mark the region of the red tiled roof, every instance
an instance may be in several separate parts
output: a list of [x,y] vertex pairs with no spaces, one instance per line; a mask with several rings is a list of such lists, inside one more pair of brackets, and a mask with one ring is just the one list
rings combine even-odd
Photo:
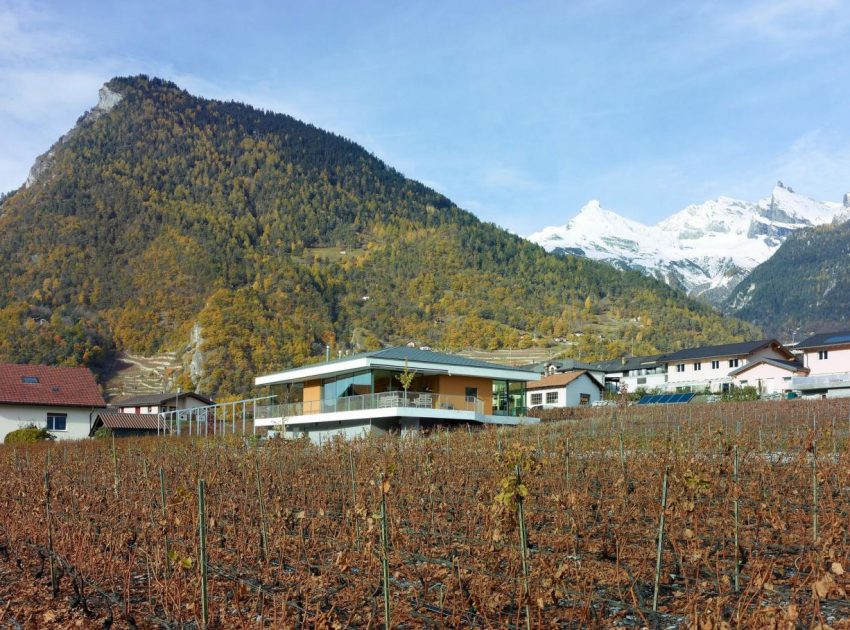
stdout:
[[158,421],[160,429],[167,427],[167,421],[160,418],[158,414],[139,414],[112,412],[105,412],[98,415],[104,426],[113,429],[145,429],[156,430]]
[[0,364],[0,403],[28,405],[97,407],[107,407],[92,373],[86,368],[63,367],[36,365]]

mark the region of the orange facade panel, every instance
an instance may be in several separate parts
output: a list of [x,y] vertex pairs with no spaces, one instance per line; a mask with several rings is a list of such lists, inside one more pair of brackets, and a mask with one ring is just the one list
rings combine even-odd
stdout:
[[485,415],[492,415],[493,410],[492,403],[492,379],[476,377],[458,376],[440,375],[437,380],[437,385],[434,392],[441,395],[460,396],[467,396],[467,389],[475,391],[474,395],[483,402],[484,412]]

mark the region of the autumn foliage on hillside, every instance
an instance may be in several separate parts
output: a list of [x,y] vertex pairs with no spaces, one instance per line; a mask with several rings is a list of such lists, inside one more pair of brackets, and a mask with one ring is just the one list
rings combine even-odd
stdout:
[[732,341],[756,334],[750,326],[719,315],[657,281],[586,260],[557,257],[462,210],[440,194],[406,178],[352,142],[286,116],[242,105],[195,98],[171,83],[136,76],[112,80],[107,87],[124,97],[108,114],[82,117],[76,128],[54,147],[37,182],[0,201],[0,316],[16,324],[0,330],[0,359],[16,361],[43,360],[38,340],[17,342],[9,337],[33,335],[25,319],[56,321],[57,362],[79,362],[102,370],[113,348],[146,354],[183,348],[196,324],[201,324],[206,377],[196,386],[207,392],[246,393],[256,372],[299,363],[322,353],[323,344],[349,349],[356,330],[370,343],[412,341],[446,349],[519,347],[545,344],[555,337],[576,335],[575,353],[603,358],[627,352],[646,353],[709,341]]

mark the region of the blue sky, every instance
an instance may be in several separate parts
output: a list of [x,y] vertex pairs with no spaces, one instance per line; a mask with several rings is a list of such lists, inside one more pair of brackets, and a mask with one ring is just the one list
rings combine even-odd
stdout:
[[353,139],[405,174],[426,183],[481,217],[525,235],[545,225],[563,223],[591,198],[633,219],[652,223],[685,206],[724,194],[753,200],[767,195],[778,178],[813,198],[839,200],[850,188],[850,6],[843,0],[705,1],[469,1],[211,2],[146,0],[113,2],[0,0],[0,192],[21,185],[32,162],[96,102],[97,89],[112,76],[143,73],[165,77],[202,96],[239,100],[290,114]]

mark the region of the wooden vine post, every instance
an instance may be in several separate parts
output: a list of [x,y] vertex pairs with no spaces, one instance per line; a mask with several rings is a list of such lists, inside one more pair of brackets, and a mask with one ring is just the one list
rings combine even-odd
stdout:
[[381,527],[380,525],[381,545],[382,585],[384,605],[385,630],[389,630],[391,626],[390,592],[389,583],[389,570],[388,549],[389,545],[388,522],[388,518],[386,500],[386,495],[389,489],[389,480],[385,474],[380,485],[381,492],[380,513]]
[[734,589],[735,593],[739,593],[740,583],[740,564],[739,541],[739,463],[738,446],[734,445],[734,460],[733,471],[734,499],[733,503],[734,517]]
[[812,447],[812,457],[811,461],[812,471],[812,529],[813,543],[817,544],[819,536],[818,525],[819,527],[819,505],[817,469],[817,444],[813,440]]
[[44,476],[45,490],[45,499],[48,547],[49,565],[51,584],[51,591],[54,598],[58,595],[58,578],[55,564],[51,518],[50,489],[50,475],[49,471],[50,459],[50,452],[48,449]]
[[515,495],[516,501],[516,515],[519,528],[521,565],[523,576],[523,593],[524,607],[526,619],[526,627],[530,630],[531,626],[530,611],[528,600],[530,592],[528,554],[528,548],[527,531],[525,526],[523,506],[523,496],[519,489],[521,485],[521,474],[520,467],[517,463],[515,470],[517,491]]
[[169,570],[170,554],[168,534],[166,498],[165,489],[165,475],[164,470],[161,466],[159,469],[160,493],[161,509],[164,529],[165,528],[164,538],[165,546],[165,577],[168,578],[169,574]]
[[355,549],[360,550],[360,528],[357,516],[357,508],[355,467],[354,462],[352,449],[349,445],[348,453],[351,491],[352,505],[352,517],[354,522],[355,542]]
[[260,514],[260,537],[262,560],[266,562],[269,558],[267,530],[266,527],[266,515],[264,502],[262,482],[259,465],[259,461],[255,457],[256,488],[257,486],[258,503]]
[[198,479],[198,504],[199,522],[198,526],[199,542],[200,595],[201,599],[202,621],[202,627],[207,628],[209,621],[209,613],[207,587],[207,560],[206,537],[205,485],[204,479]]
[[652,608],[653,612],[657,612],[660,583],[664,534],[665,515],[667,504],[667,495],[668,475],[669,467],[665,466],[662,484],[662,493],[657,545],[656,564],[653,598],[653,604]]

